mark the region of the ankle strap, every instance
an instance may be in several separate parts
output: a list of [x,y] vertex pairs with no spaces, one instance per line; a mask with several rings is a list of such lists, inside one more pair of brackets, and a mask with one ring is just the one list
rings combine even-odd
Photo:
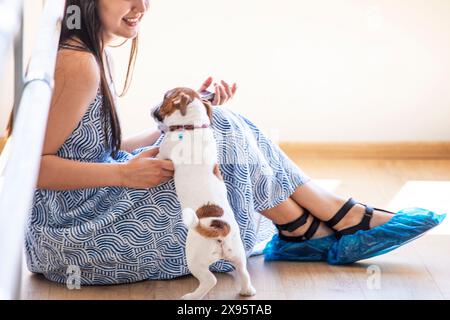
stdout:
[[279,231],[280,230],[291,232],[295,230],[303,225],[307,222],[308,214],[309,216],[309,211],[305,209],[304,208],[304,212],[300,217],[293,221],[286,224],[280,225],[275,224],[275,225]]
[[374,209],[370,206],[361,204],[365,206],[365,212],[363,217],[359,224],[356,225],[337,232],[336,233],[337,238],[339,238],[345,235],[348,235],[356,233],[357,231],[364,230],[369,230],[370,228],[370,221],[373,215]]
[[328,227],[332,228],[342,220],[342,219],[354,205],[358,204],[357,203],[353,198],[349,198],[347,201],[331,219],[325,222],[325,223]]
[[315,217],[314,217],[313,221],[307,231],[305,232],[304,237],[304,238],[308,240],[311,239],[317,230],[319,226],[321,221]]
[[303,235],[295,236],[287,236],[283,234],[280,232],[278,235],[279,238],[285,241],[292,242],[304,242],[305,240],[309,240],[313,237],[320,225],[320,220],[314,217],[314,218],[311,224],[308,229]]

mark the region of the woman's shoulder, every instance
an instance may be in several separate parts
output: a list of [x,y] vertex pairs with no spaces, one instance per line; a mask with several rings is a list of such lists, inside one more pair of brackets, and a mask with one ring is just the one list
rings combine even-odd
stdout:
[[96,100],[100,83],[100,77],[99,68],[95,58],[91,53],[74,50],[58,50],[55,73],[55,85],[47,123],[47,130],[43,154],[55,154],[63,144],[80,122],[90,105]]
[[55,69],[55,81],[61,80],[65,82],[68,80],[72,83],[89,88],[91,88],[96,91],[100,83],[100,70],[96,58],[92,53],[85,51],[72,50],[64,49],[60,49],[57,54],[57,57]]

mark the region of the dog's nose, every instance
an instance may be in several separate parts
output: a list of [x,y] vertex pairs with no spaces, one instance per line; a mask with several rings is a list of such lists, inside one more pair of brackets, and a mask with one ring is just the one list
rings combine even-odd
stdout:
[[160,122],[164,121],[163,120],[160,114],[160,112],[161,104],[157,105],[154,109],[152,113],[153,118],[154,118]]

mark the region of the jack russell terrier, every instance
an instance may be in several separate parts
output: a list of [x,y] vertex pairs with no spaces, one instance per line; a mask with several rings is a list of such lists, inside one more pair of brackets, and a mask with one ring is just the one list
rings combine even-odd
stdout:
[[210,102],[201,98],[197,92],[188,88],[179,87],[167,92],[162,103],[153,109],[152,116],[159,125],[160,130],[166,133],[161,145],[157,159],[171,159],[175,168],[174,177],[175,187],[182,209],[182,218],[188,229],[186,244],[186,255],[188,267],[193,276],[198,279],[199,285],[196,290],[183,296],[182,299],[201,299],[217,284],[217,279],[209,269],[211,264],[221,259],[229,260],[235,267],[240,279],[241,288],[240,295],[251,296],[257,292],[252,285],[247,268],[245,251],[240,235],[239,228],[227,198],[227,190],[219,169],[217,154],[216,142],[210,125],[212,120],[212,108]]

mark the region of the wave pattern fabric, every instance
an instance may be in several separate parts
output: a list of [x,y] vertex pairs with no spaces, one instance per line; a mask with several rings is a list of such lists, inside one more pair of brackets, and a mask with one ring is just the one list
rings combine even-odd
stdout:
[[[127,283],[148,279],[169,279],[189,274],[185,256],[185,242],[187,230],[182,221],[180,206],[172,180],[152,188],[138,189],[119,187],[107,187],[59,191],[36,188],[26,230],[25,242],[27,265],[30,271],[43,274],[47,279],[65,284],[76,275],[82,285],[94,285]],[[228,197],[240,229],[241,237],[248,255],[260,253],[255,250],[270,239],[276,231],[271,221],[262,216],[257,212],[276,206],[290,196],[296,188],[311,179],[300,169],[248,119],[224,107],[214,106],[213,111],[213,128],[218,147],[218,161],[228,192]],[[101,116],[102,97],[99,91],[76,128],[57,152],[58,157],[84,162],[113,163],[124,162],[152,146],[135,150],[131,153],[121,150],[114,159],[111,155],[111,131],[108,126],[103,130],[104,120]],[[211,271],[226,272],[234,269],[229,262],[221,260],[211,266]],[[158,147],[164,134],[153,144]]]

